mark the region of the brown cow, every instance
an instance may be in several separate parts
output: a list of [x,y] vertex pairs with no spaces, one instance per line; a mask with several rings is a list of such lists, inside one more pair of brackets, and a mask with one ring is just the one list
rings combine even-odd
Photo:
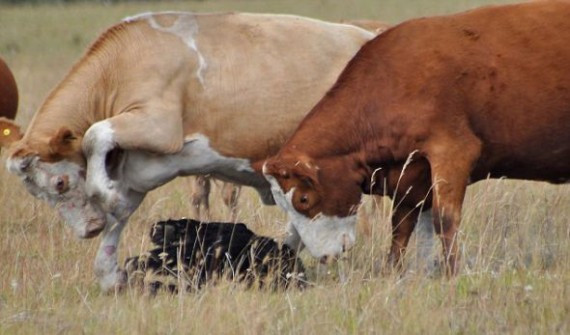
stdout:
[[21,138],[20,128],[12,121],[16,115],[18,107],[18,92],[16,82],[12,73],[6,63],[0,58],[0,148],[9,144]]
[[0,58],[0,117],[4,117],[10,119],[14,119],[16,115],[18,107],[18,92],[16,82],[12,73],[5,62]]
[[21,139],[22,135],[20,131],[20,127],[15,124],[12,120],[0,116],[0,148],[4,147],[8,145]]
[[9,170],[19,176],[30,193],[54,206],[79,237],[88,238],[104,233],[95,261],[95,272],[103,289],[112,289],[125,283],[117,262],[117,250],[122,230],[147,193],[181,175],[209,174],[217,178],[256,187],[266,202],[272,203],[268,182],[251,168],[251,163],[276,153],[304,116],[334,82],[342,69],[363,44],[375,35],[358,27],[287,15],[235,13],[218,14],[168,13],[145,14],[127,19],[104,32],[63,80],[50,94],[33,118],[22,140],[15,144],[7,163]]
[[462,203],[467,185],[490,176],[564,183],[570,178],[570,17],[570,3],[551,1],[483,8],[455,15],[411,20],[387,31],[365,45],[349,63],[333,87],[307,116],[277,155],[266,161],[264,173],[271,184],[274,198],[290,215],[303,243],[317,257],[338,254],[354,244],[355,211],[363,192],[395,194],[397,204],[393,219],[393,239],[390,253],[392,262],[398,264],[414,228],[415,218],[423,208],[433,207],[434,229],[441,237],[449,274],[455,274],[458,255],[457,231],[460,221]]

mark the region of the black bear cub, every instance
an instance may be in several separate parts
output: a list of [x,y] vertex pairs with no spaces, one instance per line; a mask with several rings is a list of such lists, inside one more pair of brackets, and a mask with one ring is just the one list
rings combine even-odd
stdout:
[[145,254],[129,258],[124,263],[129,285],[147,285],[152,293],[162,287],[170,291],[178,291],[182,286],[187,290],[198,289],[207,282],[212,282],[224,277],[234,281],[244,282],[249,286],[257,285],[261,287],[268,285],[273,288],[304,287],[304,266],[294,250],[285,245],[279,244],[271,238],[256,235],[242,223],[201,222],[190,219],[160,221],[151,228],[150,237],[154,248]]

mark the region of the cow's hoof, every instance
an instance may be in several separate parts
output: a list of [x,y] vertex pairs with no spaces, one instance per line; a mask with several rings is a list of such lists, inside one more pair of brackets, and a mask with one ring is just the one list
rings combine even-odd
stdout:
[[123,291],[127,286],[127,276],[125,270],[117,269],[116,271],[105,275],[99,279],[100,288],[104,293],[111,294],[117,294]]

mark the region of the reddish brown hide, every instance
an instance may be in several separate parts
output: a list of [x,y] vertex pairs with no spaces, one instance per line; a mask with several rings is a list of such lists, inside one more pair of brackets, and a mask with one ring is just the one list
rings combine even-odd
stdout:
[[[442,239],[448,273],[455,274],[458,260],[457,231],[460,223],[462,203],[467,185],[487,177],[504,177],[562,183],[570,179],[570,45],[570,2],[549,1],[505,6],[488,7],[454,15],[412,20],[388,30],[365,45],[349,63],[333,87],[308,115],[278,154],[267,161],[264,173],[275,178],[284,193],[295,190],[290,198],[295,212],[311,218],[321,214],[328,217],[345,217],[352,214],[363,192],[395,194],[398,205],[393,217],[393,240],[389,258],[397,265],[406,247],[421,208],[433,207],[435,229]],[[400,173],[408,158],[412,159],[400,180]]]
[[5,62],[0,58],[0,117],[4,117],[10,119],[14,119],[16,115],[18,106],[18,92],[16,84],[14,77],[12,73]]
[[12,73],[5,62],[0,57],[0,148],[18,140],[22,137],[19,127],[12,121],[16,116],[18,105],[18,92],[15,80]]

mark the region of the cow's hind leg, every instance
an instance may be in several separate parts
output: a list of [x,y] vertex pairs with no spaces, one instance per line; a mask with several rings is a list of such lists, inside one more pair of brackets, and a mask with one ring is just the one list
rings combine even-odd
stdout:
[[222,188],[222,198],[225,204],[230,212],[230,222],[236,222],[237,218],[237,206],[239,195],[241,190],[241,186],[228,182],[224,182]]
[[481,148],[481,142],[472,134],[464,132],[460,138],[447,138],[433,143],[427,150],[427,157],[431,165],[432,179],[434,184],[432,201],[435,231],[440,237],[443,245],[446,273],[452,276],[457,273],[459,257],[457,235],[460,222],[462,205],[471,171],[480,154]]
[[209,198],[211,190],[211,181],[209,176],[198,175],[193,178],[193,185],[192,190],[191,201],[193,212],[193,218],[197,220],[204,221],[210,221],[210,213]]

